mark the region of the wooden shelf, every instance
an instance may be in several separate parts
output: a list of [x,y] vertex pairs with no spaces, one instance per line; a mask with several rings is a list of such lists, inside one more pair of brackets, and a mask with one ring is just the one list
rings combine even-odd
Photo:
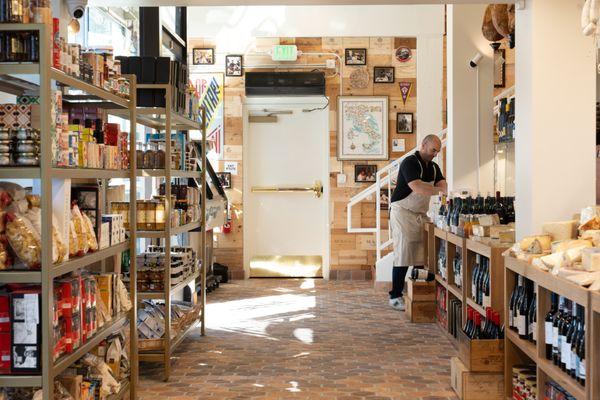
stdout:
[[492,251],[491,247],[483,243],[469,239],[466,239],[466,243],[467,249],[471,251],[484,256],[488,258],[491,258]]
[[[193,222],[179,227],[171,228],[170,236],[171,236],[189,232],[196,229],[200,228],[202,222]],[[138,231],[136,235],[140,238],[162,238],[166,237],[167,233],[168,232],[160,230],[162,231]]]
[[480,314],[484,317],[486,316],[486,312],[484,308],[469,297],[465,299],[467,300],[466,301],[467,305],[474,309]]
[[[166,130],[166,117],[167,111],[165,108],[151,107],[137,107],[137,123],[153,129],[162,130]],[[177,114],[175,111],[171,111],[170,117],[171,129],[174,130],[200,130],[200,122],[190,119],[185,116]],[[163,89],[165,85],[145,85],[138,84],[137,87],[141,89],[146,88]],[[126,110],[109,110],[109,113],[121,117],[126,117]]]
[[90,339],[87,342],[71,353],[63,356],[56,361],[52,369],[53,375],[54,376],[58,375],[75,362],[99,344],[103,340],[123,327],[126,320],[128,320],[129,313],[121,313],[114,317],[111,321],[107,323]]
[[38,167],[0,167],[0,179],[40,179],[41,173],[41,169]]
[[520,338],[516,332],[510,329],[506,329],[505,332],[506,338],[512,342],[516,346],[534,362],[537,360],[537,350],[536,346],[532,342],[526,341]]
[[551,274],[525,262],[509,256],[505,257],[505,264],[507,268],[521,275],[530,280],[535,282],[540,286],[550,291],[574,301],[579,304],[587,307],[590,294],[589,290],[562,277]]
[[448,242],[453,244],[456,246],[463,248],[465,247],[466,239],[460,236],[451,233],[447,233],[447,240]]
[[447,240],[447,236],[448,232],[445,231],[436,227],[434,227],[434,233],[435,237],[439,238],[443,240]]
[[14,283],[18,283],[41,284],[41,271],[34,271],[4,270],[0,272],[0,284]]
[[51,173],[54,178],[65,179],[103,179],[120,178],[125,179],[130,178],[130,170],[117,170],[97,169],[75,168],[59,168],[57,167],[52,169]]
[[[136,171],[136,175],[140,177],[157,177],[162,178],[166,177],[166,169],[140,169]],[[201,176],[201,171],[189,171],[175,170],[171,170],[171,178],[194,178],[199,179]]]
[[20,387],[42,387],[42,376],[40,375],[27,376],[23,375],[0,375],[0,387],[14,387],[12,388]]
[[439,274],[435,274],[435,280],[441,285],[445,288],[447,289],[448,288],[448,284]]
[[600,313],[600,292],[596,292],[591,292],[591,304],[592,310],[596,313]]
[[462,289],[453,284],[448,284],[447,287],[448,290],[456,297],[462,301],[463,300],[463,296]]
[[547,376],[556,382],[578,400],[586,400],[586,388],[581,385],[575,380],[569,376],[558,367],[551,361],[544,358],[538,358],[537,361],[538,368],[542,370]]
[[127,241],[92,253],[89,253],[81,257],[77,257],[69,260],[61,264],[54,266],[51,271],[51,277],[54,278],[77,270],[110,257],[115,256],[129,249],[130,243],[128,239]]
[[[177,285],[172,286],[170,293],[171,295],[176,292],[182,289],[182,288],[195,281],[195,279],[199,277],[199,273],[197,270],[196,272]],[[146,299],[164,299],[166,295],[166,291],[162,291],[158,292],[138,292],[138,298],[143,300]]]
[[[0,75],[36,75],[40,73],[40,67],[39,63],[27,62],[22,63],[0,63]],[[4,31],[2,30],[0,24],[0,31]]]

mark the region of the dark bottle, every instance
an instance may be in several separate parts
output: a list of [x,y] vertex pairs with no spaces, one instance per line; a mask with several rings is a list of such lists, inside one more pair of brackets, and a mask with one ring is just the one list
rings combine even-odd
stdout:
[[521,276],[519,275],[515,281],[515,284],[510,298],[509,305],[509,320],[508,325],[510,329],[514,329],[516,325],[514,317],[514,313],[516,301],[521,280]]
[[497,311],[496,313],[495,311],[494,318],[497,329],[496,338],[499,339],[504,339],[504,332],[505,328],[504,325],[500,325],[500,315]]
[[530,302],[529,309],[528,320],[529,324],[528,333],[528,340],[532,341],[533,343],[537,343],[537,283],[533,282],[533,294]]
[[473,314],[474,310],[470,307],[468,307],[467,310],[467,320],[463,328],[463,331],[467,337],[470,337],[473,321]]
[[485,308],[491,307],[491,290],[490,279],[491,279],[489,259],[484,257],[484,265],[486,266],[485,270],[485,274],[483,282],[482,295],[482,306]]
[[[559,349],[558,366],[564,371],[566,367],[565,363],[566,361],[566,356],[565,352],[567,347],[566,344],[566,336],[571,323],[572,317],[570,310],[570,307],[566,305],[565,308],[564,317],[560,320],[559,325],[559,340],[560,344]],[[568,304],[570,305],[570,301]]]
[[475,302],[477,299],[477,283],[478,281],[481,268],[480,260],[480,256],[478,253],[476,256],[475,262],[475,266],[474,264],[473,269],[471,281],[471,297]]
[[463,287],[462,286],[462,262],[461,249],[457,247],[456,249],[455,256],[453,262],[453,270],[454,284],[459,288]]
[[506,219],[506,209],[502,201],[502,199],[500,195],[500,191],[496,191],[496,200],[494,206],[494,211],[498,216],[500,220],[500,223],[505,223]]
[[432,281],[435,279],[435,275],[429,271],[425,269],[421,268],[413,268],[411,272],[411,274],[410,278],[413,280],[428,281],[426,282]]
[[559,305],[557,313],[554,315],[553,324],[553,335],[552,333],[553,341],[552,360],[555,365],[559,365],[560,359],[560,337],[559,333],[560,327],[561,322],[562,322],[565,304],[565,300],[563,296],[559,296]]
[[577,347],[577,354],[579,362],[578,374],[577,375],[578,379],[577,379],[579,383],[585,386],[586,382],[586,370],[585,347],[585,322],[582,325],[582,332],[579,336]]
[[516,219],[515,211],[514,206],[514,202],[515,198],[513,197],[509,197],[508,200],[507,210],[506,219],[507,223],[514,223]]
[[551,293],[551,308],[547,314],[544,321],[545,344],[546,350],[546,359],[552,360],[553,346],[553,323],[555,315],[558,310],[558,295],[555,293]]
[[480,328],[481,320],[481,315],[477,312],[475,312],[475,317],[474,328],[471,336],[471,339],[481,339],[481,326]]
[[453,199],[449,199],[448,202],[448,207],[446,213],[446,218],[445,223],[446,221],[446,226],[449,230],[450,225],[451,227],[451,222],[452,214],[454,210],[454,204]]
[[571,363],[570,374],[573,379],[578,379],[579,365],[580,361],[577,352],[577,347],[582,333],[583,323],[584,317],[583,307],[577,304],[577,309],[576,318],[577,322],[571,343]]
[[460,214],[463,201],[460,197],[456,197],[458,198],[455,198],[455,206],[454,211],[452,217],[452,224],[453,230],[451,232],[456,233],[460,220]]
[[488,191],[485,201],[485,205],[484,210],[485,214],[493,214],[494,210],[494,201],[492,197]]
[[564,370],[567,374],[571,375],[571,371],[573,367],[572,350],[573,341],[576,331],[578,323],[577,312],[575,303],[573,303],[573,310],[572,312],[573,316],[570,323],[566,329],[564,349],[563,357],[564,359],[560,366],[564,365]]
[[518,302],[518,314],[517,318],[518,332],[520,338],[524,340],[528,339],[528,330],[529,326],[528,317],[529,295],[529,281],[526,280],[524,290],[522,290],[521,295]]

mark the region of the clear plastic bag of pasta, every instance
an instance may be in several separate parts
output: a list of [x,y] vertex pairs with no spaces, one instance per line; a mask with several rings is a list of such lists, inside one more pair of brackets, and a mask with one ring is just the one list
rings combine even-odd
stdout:
[[98,244],[92,223],[89,217],[85,213],[81,213],[83,221],[83,226],[85,233],[87,242],[89,249],[89,251],[93,252],[98,250]]
[[30,269],[39,269],[41,265],[41,238],[31,222],[22,214],[10,212],[6,214],[6,236],[11,248],[19,259]]
[[[65,261],[67,253],[66,245],[57,228],[58,222],[53,214],[52,223],[52,235],[53,239],[52,244],[52,263],[59,263]],[[42,236],[41,221],[41,209],[34,204],[39,204],[39,202],[35,203],[30,203],[30,207],[25,215],[30,221],[40,236]]]
[[77,239],[78,255],[82,256],[86,254],[89,250],[89,246],[84,220],[80,211],[77,205],[74,205],[71,210],[71,219],[73,223],[75,232]]

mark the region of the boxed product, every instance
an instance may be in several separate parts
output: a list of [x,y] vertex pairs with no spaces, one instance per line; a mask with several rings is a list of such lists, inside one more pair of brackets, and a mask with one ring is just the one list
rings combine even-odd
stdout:
[[4,292],[0,292],[0,333],[10,333],[10,299],[9,294]]
[[98,293],[103,302],[106,307],[107,311],[109,315],[113,315],[113,275],[109,274],[99,275],[95,276],[98,286]]
[[24,287],[15,289],[11,293],[11,313],[12,317],[11,348],[11,372],[14,374],[26,374],[39,373],[41,369],[41,296],[39,287]]
[[11,360],[10,354],[11,354],[10,348],[11,346],[11,338],[9,332],[0,332],[0,374],[7,374],[10,372]]
[[100,249],[104,249],[110,246],[110,223],[106,222],[102,222],[100,226],[100,238],[99,247]]
[[79,277],[72,277],[70,278],[63,279],[57,282],[61,289],[62,313],[64,317],[69,317],[76,313],[80,313],[82,300],[81,297],[82,290],[81,289],[81,281]]
[[82,329],[81,331],[82,324],[81,315],[82,314],[78,313],[64,318],[65,324],[65,350],[68,354],[72,352],[81,346],[82,342]]

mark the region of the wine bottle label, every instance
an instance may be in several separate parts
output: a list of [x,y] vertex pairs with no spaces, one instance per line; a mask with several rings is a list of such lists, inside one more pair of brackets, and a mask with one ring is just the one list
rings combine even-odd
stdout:
[[545,344],[553,344],[553,327],[552,322],[545,322]]
[[514,317],[513,315],[513,311],[511,308],[509,311],[509,325],[510,327],[514,327],[515,325]]
[[566,365],[567,369],[569,369],[570,359],[570,346],[564,337],[562,338],[561,339],[561,363],[563,363]]
[[573,348],[571,348],[570,361],[570,369],[575,371],[577,374],[578,368],[577,357],[576,353]]
[[553,347],[559,349],[560,342],[560,338],[558,334],[558,327],[554,327],[553,325]]
[[579,376],[581,379],[585,379],[586,375],[586,372],[585,359],[581,359],[579,365]]
[[572,369],[574,369],[576,377],[577,378],[579,378],[580,368],[580,360],[579,356],[575,353],[575,363],[572,367]]
[[519,315],[517,318],[518,331],[519,335],[526,335],[526,319],[524,315]]
[[529,331],[532,335],[532,339],[535,341],[537,341],[537,324],[534,320],[534,322],[531,322],[529,327]]

